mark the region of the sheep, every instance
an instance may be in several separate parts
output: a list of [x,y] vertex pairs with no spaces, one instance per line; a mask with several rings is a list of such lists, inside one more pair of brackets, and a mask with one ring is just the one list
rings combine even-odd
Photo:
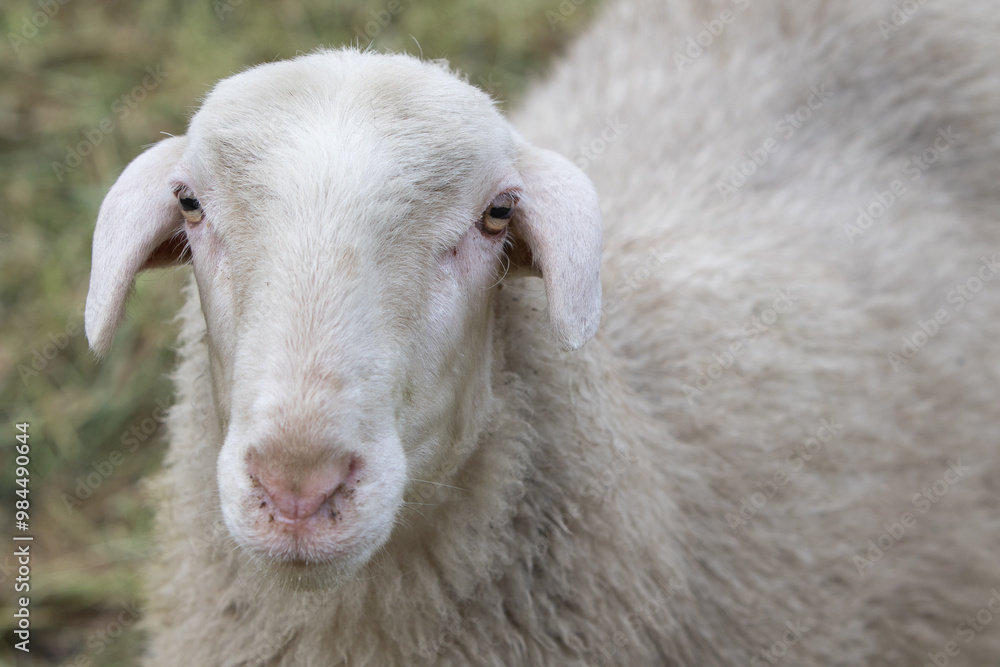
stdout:
[[161,141],[134,159],[111,189],[98,214],[86,315],[87,338],[98,355],[108,352],[137,271],[191,262],[194,274],[185,294],[166,464],[157,482],[159,555],[150,573],[146,665],[987,665],[1000,661],[1000,574],[995,396],[998,385],[997,189],[1000,173],[998,30],[996,3],[942,0],[934,4],[814,0],[773,3],[628,0],[610,6],[507,121],[489,98],[439,63],[345,48],[254,67],[217,84],[182,135]]

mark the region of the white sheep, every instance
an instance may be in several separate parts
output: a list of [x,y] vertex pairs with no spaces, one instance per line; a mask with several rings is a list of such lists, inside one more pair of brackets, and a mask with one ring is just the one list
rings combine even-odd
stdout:
[[87,336],[98,354],[108,351],[137,271],[192,259],[166,465],[158,483],[160,555],[152,572],[147,665],[986,665],[1000,662],[1000,509],[998,433],[998,240],[1000,7],[989,2],[637,1],[613,5],[518,111],[511,128],[488,97],[435,63],[351,50],[328,51],[250,69],[218,84],[182,136],[161,141],[128,166],[100,208],[86,318]]

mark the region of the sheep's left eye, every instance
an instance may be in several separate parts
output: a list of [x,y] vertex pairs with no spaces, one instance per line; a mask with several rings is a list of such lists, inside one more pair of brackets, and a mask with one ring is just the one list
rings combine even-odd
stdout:
[[188,187],[183,187],[174,192],[180,205],[182,214],[189,223],[194,224],[201,222],[203,218],[204,214],[199,201]]
[[506,228],[514,212],[515,207],[517,203],[517,198],[511,193],[502,193],[493,200],[490,205],[483,213],[480,223],[480,228],[484,233],[494,235],[503,232]]

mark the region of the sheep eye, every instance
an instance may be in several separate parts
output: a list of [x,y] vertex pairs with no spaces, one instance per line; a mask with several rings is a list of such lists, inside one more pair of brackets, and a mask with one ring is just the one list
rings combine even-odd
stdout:
[[517,199],[514,194],[506,192],[497,196],[491,203],[483,213],[480,223],[480,228],[484,233],[494,235],[503,232],[506,228],[514,212],[515,207],[517,203]]
[[203,218],[204,213],[198,200],[190,189],[186,187],[182,187],[175,192],[177,198],[180,205],[182,214],[187,221],[192,224],[200,223]]

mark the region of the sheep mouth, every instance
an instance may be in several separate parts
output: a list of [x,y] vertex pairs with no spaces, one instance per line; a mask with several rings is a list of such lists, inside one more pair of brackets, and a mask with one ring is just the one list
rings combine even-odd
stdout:
[[367,561],[383,541],[372,544],[369,537],[359,530],[312,531],[306,534],[280,529],[272,531],[251,533],[237,540],[246,558],[253,566],[253,570],[266,572],[269,577],[292,589],[327,590],[338,587],[353,576]]
[[355,550],[363,540],[356,509],[351,506],[350,499],[337,494],[325,500],[316,512],[306,517],[290,518],[278,511],[266,500],[252,499],[253,508],[250,514],[250,531],[244,547],[274,561],[298,566],[323,565],[343,558]]
[[351,579],[389,539],[398,509],[390,506],[368,506],[366,488],[353,488],[331,495],[316,512],[307,517],[291,519],[274,512],[272,506],[252,490],[243,503],[243,509],[230,531],[245,559],[255,571],[263,571],[287,588],[312,590],[331,590]]

